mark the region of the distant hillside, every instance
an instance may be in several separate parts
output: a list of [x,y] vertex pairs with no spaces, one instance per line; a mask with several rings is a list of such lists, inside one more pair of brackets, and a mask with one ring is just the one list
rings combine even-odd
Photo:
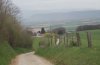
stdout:
[[80,20],[95,19],[100,19],[100,10],[91,10],[89,11],[79,11],[69,12],[65,12],[51,13],[42,13],[36,14],[33,12],[28,13],[30,12],[27,13],[29,14],[25,13],[27,14],[23,16],[26,18],[23,19],[24,23],[24,24],[29,25],[33,25],[36,24],[34,25],[38,24],[52,23],[50,24],[54,23],[52,24],[56,23],[54,24],[59,23],[60,23],[72,21],[75,20],[73,21],[77,20],[81,21]]

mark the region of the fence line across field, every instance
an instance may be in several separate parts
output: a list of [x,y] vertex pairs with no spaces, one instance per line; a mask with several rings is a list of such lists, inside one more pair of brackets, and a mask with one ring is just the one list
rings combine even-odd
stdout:
[[[48,46],[52,46],[50,47],[54,46],[52,47],[56,46],[54,47],[58,46],[57,47],[61,46],[68,47],[77,46],[75,47],[80,47],[82,44],[81,38],[82,38],[80,34],[80,32],[74,32],[70,33],[66,33],[63,35],[57,35],[59,34],[52,35],[52,33],[50,33],[50,35],[45,38],[48,39],[43,41],[47,41]],[[87,34],[85,35],[87,38],[86,37],[87,41],[87,47],[91,48],[93,43],[92,40],[92,33],[90,32],[84,32]]]

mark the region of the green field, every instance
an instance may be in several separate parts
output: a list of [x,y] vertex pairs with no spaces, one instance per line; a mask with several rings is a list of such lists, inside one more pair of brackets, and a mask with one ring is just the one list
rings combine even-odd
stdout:
[[35,48],[37,54],[44,57],[48,59],[54,63],[56,64],[54,65],[100,65],[100,61],[99,63],[100,57],[100,43],[98,42],[100,42],[99,38],[100,34],[100,30],[91,30],[92,34],[93,47],[92,48],[88,48],[87,44],[86,31],[84,31],[80,32],[82,45],[80,46],[82,47],[65,47],[67,48],[60,46],[62,47],[56,48],[58,47],[53,47],[45,48],[43,49],[39,48],[38,44],[40,40],[40,38],[38,39],[39,38],[34,39],[34,44],[33,45]]

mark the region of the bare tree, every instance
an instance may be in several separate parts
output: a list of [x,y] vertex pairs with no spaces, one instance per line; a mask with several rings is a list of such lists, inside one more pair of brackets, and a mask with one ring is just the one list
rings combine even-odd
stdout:
[[26,44],[26,46],[28,46],[27,43],[30,44],[32,42],[31,37],[24,31],[26,30],[23,30],[19,22],[19,15],[18,15],[20,11],[19,10],[11,1],[12,0],[0,0],[0,41],[3,40],[4,41],[8,41],[8,43],[13,47],[16,45],[18,45],[22,46]]
[[[12,46],[14,36],[13,38],[13,31],[12,26],[14,28],[15,25],[14,24],[15,21],[17,24],[18,19],[16,19],[17,17],[18,12],[19,13],[17,9],[17,7],[16,7],[12,4],[10,0],[0,0],[0,30],[2,37],[1,38],[7,37],[5,38],[7,39],[8,37],[8,42],[11,43]],[[19,24],[18,23],[18,25],[19,25]],[[11,41],[10,42],[10,40],[11,40]]]

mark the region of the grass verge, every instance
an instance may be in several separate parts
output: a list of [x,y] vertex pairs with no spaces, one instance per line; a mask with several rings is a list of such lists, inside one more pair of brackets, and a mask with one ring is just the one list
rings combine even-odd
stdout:
[[15,57],[16,56],[16,52],[10,47],[12,46],[8,46],[10,45],[6,42],[2,42],[4,43],[0,43],[0,65],[9,65],[11,61],[11,59]]

